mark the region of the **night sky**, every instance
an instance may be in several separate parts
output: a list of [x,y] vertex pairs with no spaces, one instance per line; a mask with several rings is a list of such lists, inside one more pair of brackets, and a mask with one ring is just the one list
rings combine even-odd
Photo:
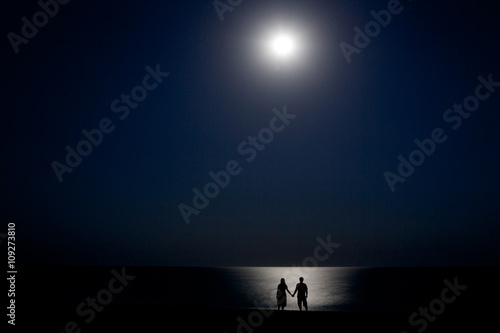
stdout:
[[[496,265],[500,254],[499,150],[500,90],[500,9],[494,1],[446,1],[402,0],[398,8],[393,0],[391,21],[370,31],[369,43],[355,31],[375,19],[370,11],[388,10],[388,1],[291,1],[231,0],[234,5],[219,16],[212,1],[72,1],[59,7],[53,16],[36,15],[42,25],[26,39],[22,36],[23,16],[30,22],[41,7],[36,1],[9,1],[1,4],[3,38],[2,55],[2,231],[9,222],[16,222],[18,264],[176,265],[183,266],[300,265],[303,259],[313,254],[318,237],[342,244],[322,266],[411,266]],[[286,31],[297,40],[295,54],[280,60],[265,47],[275,31]],[[203,192],[206,184],[214,181],[209,173],[219,174],[221,186],[209,187],[212,198],[198,199],[199,210],[193,206],[194,188]],[[70,157],[71,168],[65,158],[86,136],[91,134],[96,145],[83,142],[79,147],[85,157]],[[194,211],[185,221],[179,205]],[[346,58],[346,43],[352,52]]]

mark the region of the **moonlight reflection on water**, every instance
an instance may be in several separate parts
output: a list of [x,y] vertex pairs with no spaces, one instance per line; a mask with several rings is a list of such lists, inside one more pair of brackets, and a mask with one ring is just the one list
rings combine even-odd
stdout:
[[[232,273],[238,282],[238,286],[243,293],[247,295],[248,299],[256,308],[261,307],[272,308],[276,307],[276,290],[281,278],[284,278],[290,292],[293,293],[296,285],[299,281],[299,277],[304,277],[304,281],[307,285],[309,294],[308,298],[309,310],[326,311],[332,311],[354,300],[354,296],[351,291],[352,287],[352,279],[354,274],[359,268],[315,267],[241,267],[231,269]],[[291,310],[298,310],[298,306],[296,300],[288,295],[287,305],[286,309]]]

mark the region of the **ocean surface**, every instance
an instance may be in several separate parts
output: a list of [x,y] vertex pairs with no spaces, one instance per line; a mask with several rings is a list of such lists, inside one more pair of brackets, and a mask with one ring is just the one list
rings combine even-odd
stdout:
[[[193,307],[204,306],[226,309],[276,308],[276,290],[281,278],[285,278],[289,290],[293,292],[301,275],[309,290],[308,302],[310,311],[364,312],[397,311],[412,312],[423,306],[427,306],[432,300],[441,298],[442,290],[446,287],[445,280],[467,287],[451,304],[447,305],[447,311],[489,311],[491,306],[489,300],[500,297],[497,285],[500,277],[498,268],[369,268],[335,267],[314,268],[286,267],[229,267],[219,268],[197,267],[147,267],[65,266],[45,267],[27,267],[19,270],[17,286],[19,303],[28,306],[62,305],[66,308],[73,309],[89,297],[95,297],[101,290],[109,288],[109,282],[113,277],[113,270],[126,273],[131,279],[122,291],[113,295],[112,303],[118,305],[176,307]],[[298,310],[296,299],[288,295],[287,310]]]

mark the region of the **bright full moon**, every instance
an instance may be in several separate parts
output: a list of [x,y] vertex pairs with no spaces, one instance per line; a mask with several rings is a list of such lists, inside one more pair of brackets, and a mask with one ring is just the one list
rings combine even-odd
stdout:
[[295,42],[290,36],[282,34],[277,36],[272,40],[271,47],[272,49],[274,54],[280,57],[288,57],[292,55],[295,48]]
[[256,26],[257,31],[252,39],[257,60],[265,69],[270,67],[274,70],[271,72],[275,74],[275,70],[286,73],[291,73],[300,70],[310,63],[307,59],[311,52],[311,42],[312,38],[308,37],[309,35],[308,30],[300,26],[281,23]]

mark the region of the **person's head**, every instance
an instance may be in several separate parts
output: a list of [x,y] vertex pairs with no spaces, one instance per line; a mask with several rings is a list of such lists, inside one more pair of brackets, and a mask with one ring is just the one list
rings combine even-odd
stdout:
[[301,283],[305,280],[304,279],[303,277],[300,277],[299,280]]
[[285,283],[285,279],[283,278],[281,278],[281,283],[284,284]]

